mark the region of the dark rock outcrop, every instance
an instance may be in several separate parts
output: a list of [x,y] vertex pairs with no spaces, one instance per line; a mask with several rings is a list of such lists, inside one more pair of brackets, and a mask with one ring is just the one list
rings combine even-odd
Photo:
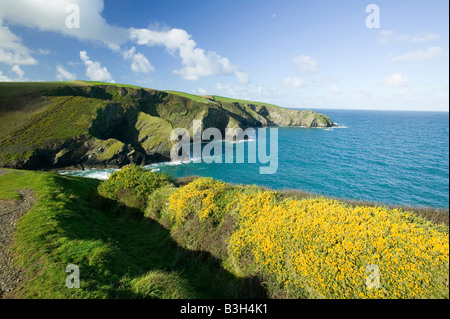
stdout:
[[[4,132],[0,132],[0,166],[13,168],[36,169],[56,169],[74,167],[120,167],[128,163],[146,164],[156,161],[169,160],[170,150],[174,142],[169,140],[171,131],[175,128],[185,128],[192,132],[192,120],[201,120],[204,129],[211,127],[217,128],[224,134],[227,128],[240,127],[244,129],[248,127],[281,126],[326,127],[334,125],[328,117],[312,111],[301,111],[286,109],[267,104],[214,97],[203,98],[181,93],[159,91],[134,87],[111,85],[91,85],[81,81],[69,86],[60,84],[25,87],[23,83],[17,83],[17,95],[13,94],[0,84],[0,96],[4,95],[0,102],[0,118],[14,119],[12,123],[7,123]],[[15,110],[20,110],[24,113],[22,117],[11,116]]]

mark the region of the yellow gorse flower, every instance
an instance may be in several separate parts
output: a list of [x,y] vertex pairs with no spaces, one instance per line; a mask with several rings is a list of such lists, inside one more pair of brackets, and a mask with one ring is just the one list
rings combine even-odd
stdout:
[[[171,218],[177,223],[181,223],[188,215],[196,210],[199,218],[201,220],[208,218],[211,213],[215,210],[216,206],[214,200],[216,195],[226,188],[227,184],[210,178],[198,178],[189,184],[178,190],[178,191],[171,195],[169,203],[169,209],[172,213]],[[198,202],[194,200],[200,200],[200,207],[194,205]]]
[[[231,257],[237,260],[244,254],[250,254],[253,261],[261,269],[274,275],[280,283],[302,291],[306,297],[330,298],[448,298],[449,233],[439,231],[431,224],[395,209],[361,206],[353,207],[336,200],[321,198],[276,200],[276,192],[260,191],[252,194],[238,194],[233,197],[233,203],[227,206],[237,218],[237,229],[228,240],[229,252]],[[176,223],[180,223],[192,212],[196,213],[201,220],[207,219],[216,208],[215,196],[226,188],[226,184],[202,177],[171,195],[169,209],[170,213]],[[369,289],[366,285],[368,265],[378,265],[381,287]]]

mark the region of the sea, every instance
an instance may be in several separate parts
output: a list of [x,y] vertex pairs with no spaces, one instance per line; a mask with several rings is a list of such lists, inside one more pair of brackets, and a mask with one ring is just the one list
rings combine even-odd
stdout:
[[[260,174],[260,167],[269,164],[248,163],[247,157],[245,163],[206,163],[203,159],[200,164],[193,161],[157,163],[147,166],[149,170],[166,172],[175,178],[194,175],[199,176],[210,177],[234,184],[247,184],[265,186],[274,190],[294,189],[338,198],[367,201],[383,204],[449,208],[449,112],[368,111],[364,110],[315,110],[330,117],[339,126],[325,129],[282,127],[278,128],[278,168],[275,174]],[[82,171],[60,171],[61,174],[107,179],[114,169],[90,169]],[[244,142],[246,151],[251,143],[259,144],[254,139]],[[225,159],[225,141],[223,147]]]

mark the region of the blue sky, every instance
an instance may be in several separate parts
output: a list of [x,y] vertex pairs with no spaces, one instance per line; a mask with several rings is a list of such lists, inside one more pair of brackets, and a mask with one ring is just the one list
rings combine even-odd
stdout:
[[[0,0],[0,81],[46,81],[79,79],[123,83],[164,90],[177,90],[195,94],[212,94],[268,102],[287,107],[299,108],[417,110],[449,111],[449,21],[447,1],[362,1],[358,0],[312,1],[268,1],[260,0],[230,1],[198,0],[194,1],[52,0]],[[367,28],[366,19],[371,13],[366,13],[366,6],[375,3],[380,11],[380,28]],[[76,23],[74,3],[79,10],[79,28],[68,28],[67,22]]]

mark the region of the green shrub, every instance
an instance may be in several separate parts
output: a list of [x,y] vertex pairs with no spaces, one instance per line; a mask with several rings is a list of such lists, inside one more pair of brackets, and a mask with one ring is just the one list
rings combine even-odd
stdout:
[[138,208],[144,208],[148,197],[150,195],[157,189],[164,186],[172,185],[171,177],[165,173],[159,172],[152,172],[136,165],[126,165],[119,171],[112,174],[107,181],[102,182],[98,189],[99,194],[105,197],[113,200],[117,200],[128,206]]
[[171,185],[170,185],[156,189],[153,193],[149,195],[145,212],[145,216],[155,219],[159,219],[162,215],[164,209],[168,208],[169,197],[178,189]]

